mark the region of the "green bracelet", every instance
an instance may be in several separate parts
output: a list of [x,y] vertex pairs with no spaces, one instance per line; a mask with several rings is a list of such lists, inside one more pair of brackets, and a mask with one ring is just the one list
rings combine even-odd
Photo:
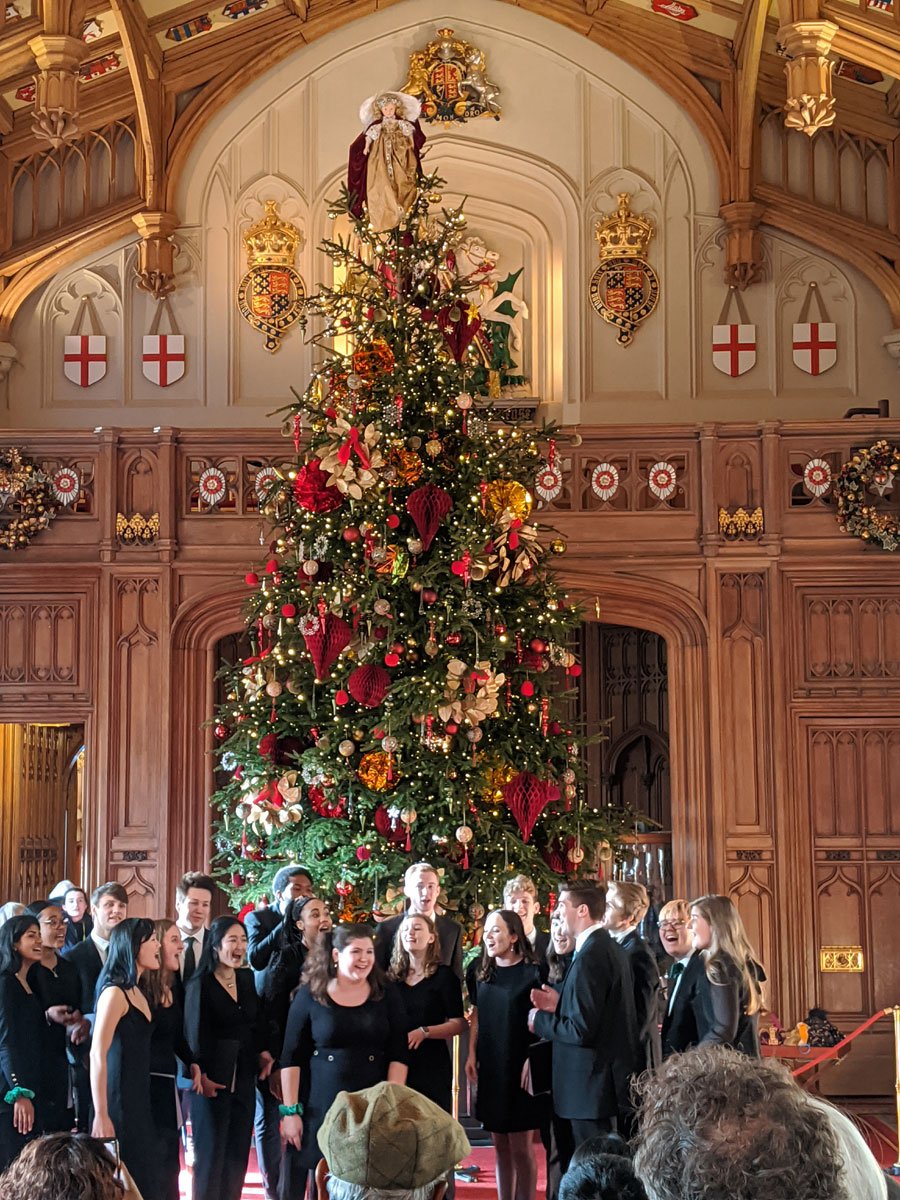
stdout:
[[279,1104],[279,1112],[281,1117],[298,1116],[302,1116],[303,1112],[303,1107],[301,1103],[295,1103],[297,1104],[289,1105]]
[[33,1101],[35,1097],[35,1092],[29,1089],[17,1086],[8,1091],[4,1098],[4,1103],[12,1105],[19,1099],[27,1099]]

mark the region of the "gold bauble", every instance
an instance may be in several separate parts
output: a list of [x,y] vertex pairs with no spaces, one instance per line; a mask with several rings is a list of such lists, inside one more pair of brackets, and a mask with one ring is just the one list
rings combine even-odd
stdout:
[[[371,790],[377,792],[384,792],[392,790],[397,784],[401,777],[396,765],[391,756],[383,751],[371,751],[362,756],[357,771],[358,777],[363,784]],[[389,767],[392,767],[391,778],[388,778]]]
[[398,444],[390,451],[389,462],[395,469],[398,482],[407,486],[411,486],[419,480],[422,474],[424,467],[422,460],[418,454]]
[[393,370],[395,360],[393,352],[387,342],[382,338],[377,338],[355,350],[352,360],[354,372],[365,380],[370,380],[375,377]]
[[526,488],[520,483],[514,480],[501,480],[490,481],[485,491],[485,505],[486,515],[496,520],[506,511],[510,512],[514,518],[525,521],[533,509],[533,500]]
[[560,555],[564,554],[567,549],[567,543],[561,539],[554,539],[550,544],[550,549],[553,554]]

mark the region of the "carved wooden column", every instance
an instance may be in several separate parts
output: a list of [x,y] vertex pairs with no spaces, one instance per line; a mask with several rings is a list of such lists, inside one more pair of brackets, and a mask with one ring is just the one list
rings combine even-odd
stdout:
[[174,258],[176,247],[172,236],[180,224],[178,217],[173,213],[145,211],[137,214],[132,218],[141,234],[137,271],[139,287],[160,300],[175,289],[175,277]]
[[46,141],[55,148],[74,140],[79,135],[78,114],[79,67],[89,53],[89,46],[79,38],[65,34],[44,33],[31,39],[28,44],[35,58],[38,70],[34,80],[36,86],[32,129],[36,137]]
[[832,85],[832,63],[828,56],[838,27],[835,23],[825,20],[798,21],[780,28],[777,35],[778,42],[783,46],[786,59],[787,99],[785,106],[785,124],[787,128],[801,131],[812,137],[819,129],[832,125],[836,116]]
[[725,282],[742,290],[762,278],[764,267],[764,255],[762,245],[762,236],[759,229],[763,208],[760,204],[748,200],[732,202],[721,207],[720,215],[726,224],[725,259]]

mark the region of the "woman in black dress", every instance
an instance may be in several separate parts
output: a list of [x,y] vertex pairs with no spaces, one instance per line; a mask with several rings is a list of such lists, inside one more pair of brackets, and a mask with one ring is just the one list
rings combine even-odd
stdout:
[[692,1003],[700,1045],[715,1044],[731,1047],[748,1055],[759,1057],[758,1014],[762,1006],[762,985],[766,977],[746,934],[740,915],[730,899],[720,895],[708,895],[692,901],[690,921],[693,949],[703,958],[704,970],[698,978]]
[[120,1156],[145,1200],[160,1200],[157,1176],[157,1149],[150,1102],[151,1013],[146,998],[137,985],[144,971],[158,967],[160,949],[152,920],[132,917],[112,927],[107,958],[97,984],[96,1014],[90,1056],[91,1088],[94,1108],[93,1137],[105,1140],[116,1139]]
[[357,1091],[383,1081],[405,1084],[407,1073],[407,1025],[402,1003],[376,964],[373,931],[365,925],[341,924],[321,938],[307,962],[302,983],[291,1005],[281,1061],[282,1110],[282,1133],[286,1146],[281,1188],[282,1200],[303,1200],[310,1172],[314,1170],[321,1156],[316,1136],[325,1115],[340,1090]]
[[41,1001],[28,982],[28,973],[41,957],[40,927],[36,917],[26,914],[10,918],[0,929],[0,1170],[5,1169],[26,1143],[44,1132],[41,1089],[45,1021]]
[[279,1047],[283,1044],[292,994],[299,985],[303,966],[320,935],[332,929],[332,923],[326,902],[319,897],[307,896],[289,901],[285,907],[280,945],[273,953],[262,973],[262,989],[268,1020],[277,1037],[274,1044]]
[[184,1036],[184,991],[179,971],[184,944],[176,924],[168,919],[159,919],[153,925],[160,947],[160,967],[142,973],[140,985],[151,1010],[151,1060],[150,1099],[158,1151],[159,1192],[162,1200],[179,1200],[181,1106],[177,1084],[178,1058],[190,1068],[194,1092],[202,1091],[200,1067],[191,1061],[191,1053]]
[[399,927],[393,943],[389,979],[399,985],[397,989],[405,1008],[408,1051],[408,1070],[406,1085],[418,1091],[448,1112],[452,1112],[452,1066],[449,1041],[465,1031],[461,986],[452,969],[442,964],[440,946],[434,924],[426,914],[407,913]]
[[43,1103],[43,1129],[45,1133],[70,1131],[74,1124],[74,1110],[71,1104],[70,1070],[67,1055],[68,1046],[82,1045],[90,1035],[90,1025],[80,1010],[81,982],[75,966],[62,957],[67,925],[62,908],[45,901],[40,901],[28,906],[28,911],[37,917],[40,925],[42,949],[41,962],[32,967],[29,974],[29,983],[40,998],[46,1020],[43,1038],[48,1052],[43,1056],[44,1072],[41,1087]]
[[214,920],[204,940],[200,961],[186,988],[185,1031],[192,1058],[206,1078],[202,1092],[191,1099],[191,1116],[194,1138],[193,1200],[240,1200],[247,1168],[255,1108],[255,1081],[268,1078],[273,1065],[262,1001],[258,996],[251,970],[244,967],[248,939],[242,922],[227,914]]
[[466,976],[473,1007],[466,1078],[477,1087],[475,1114],[492,1137],[495,1150],[498,1200],[533,1200],[538,1176],[532,1137],[546,1116],[547,1108],[543,1098],[530,1096],[521,1084],[529,1047],[536,1039],[527,1028],[531,989],[542,987],[543,975],[518,915],[506,909],[489,913],[484,925],[482,957]]

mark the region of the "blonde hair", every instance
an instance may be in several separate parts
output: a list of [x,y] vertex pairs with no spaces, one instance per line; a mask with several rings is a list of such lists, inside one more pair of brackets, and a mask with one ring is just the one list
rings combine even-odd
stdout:
[[660,924],[666,921],[680,921],[687,923],[690,917],[690,906],[686,900],[681,898],[668,901],[660,910],[658,919]]
[[762,990],[755,968],[757,955],[747,936],[739,913],[731,900],[726,896],[711,894],[692,900],[690,907],[696,910],[709,924],[711,931],[711,943],[709,948],[701,952],[705,962],[706,974],[711,983],[720,985],[733,982],[736,973],[749,998],[746,1010],[748,1016],[762,1009]]
[[608,885],[607,894],[607,901],[629,918],[634,925],[639,924],[646,914],[649,908],[649,896],[646,888],[640,883],[621,881],[613,881]]
[[411,957],[402,942],[400,934],[403,925],[408,921],[415,919],[424,920],[434,940],[426,947],[424,963],[424,974],[426,978],[434,974],[441,963],[441,954],[439,938],[433,920],[425,914],[407,912],[395,932],[388,974],[388,978],[394,982],[405,982],[412,965]]
[[503,890],[503,900],[505,905],[508,905],[510,899],[513,894],[517,892],[525,892],[537,899],[537,889],[532,879],[524,874],[517,874],[507,881]]

